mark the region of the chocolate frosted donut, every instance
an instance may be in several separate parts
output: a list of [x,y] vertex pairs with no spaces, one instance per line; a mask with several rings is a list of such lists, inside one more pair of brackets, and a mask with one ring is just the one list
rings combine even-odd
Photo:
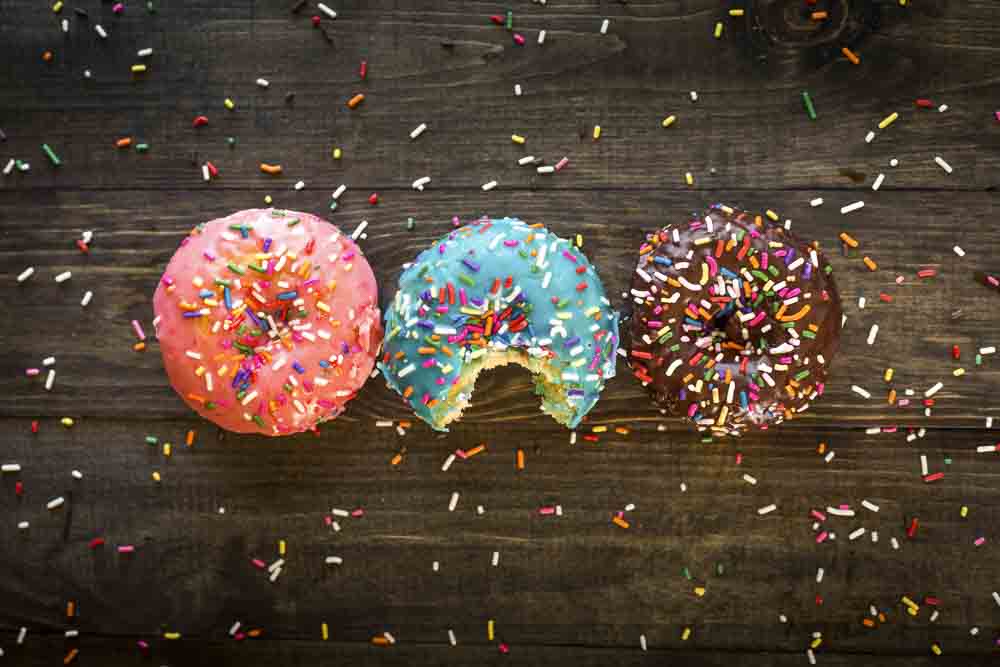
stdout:
[[763,429],[791,418],[807,409],[811,401],[823,393],[828,368],[839,342],[842,311],[831,268],[820,251],[764,217],[716,203],[701,216],[679,225],[669,225],[648,236],[640,249],[630,294],[634,306],[630,326],[629,362],[637,378],[646,386],[655,402],[672,413],[685,415],[701,429],[736,436],[753,425]]

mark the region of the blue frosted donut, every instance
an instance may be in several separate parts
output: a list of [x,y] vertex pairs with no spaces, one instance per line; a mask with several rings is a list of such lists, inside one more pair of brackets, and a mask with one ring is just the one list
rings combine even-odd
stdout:
[[597,402],[606,380],[615,374],[619,316],[611,307],[595,269],[578,248],[539,225],[529,225],[517,219],[484,219],[452,231],[418,256],[415,262],[404,267],[394,300],[385,310],[385,337],[380,368],[390,386],[404,397],[422,419],[443,432],[469,403],[475,380],[482,370],[513,362],[531,370],[543,412],[573,429]]

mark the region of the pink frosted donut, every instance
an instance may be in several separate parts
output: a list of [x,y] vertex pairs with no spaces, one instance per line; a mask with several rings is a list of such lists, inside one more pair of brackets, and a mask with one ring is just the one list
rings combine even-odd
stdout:
[[276,436],[300,432],[339,415],[371,374],[382,339],[376,282],[371,267],[352,238],[321,218],[305,213],[267,209],[245,210],[198,226],[180,244],[157,287],[154,297],[154,325],[168,376],[175,391],[193,410],[227,430]]

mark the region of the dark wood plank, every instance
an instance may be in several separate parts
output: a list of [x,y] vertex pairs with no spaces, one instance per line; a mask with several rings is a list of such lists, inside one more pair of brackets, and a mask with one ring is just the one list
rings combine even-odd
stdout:
[[[421,2],[345,6],[330,28],[338,46],[330,48],[304,16],[293,17],[278,3],[233,3],[220,10],[167,8],[152,18],[137,10],[113,24],[113,36],[100,45],[91,26],[77,20],[65,46],[48,8],[12,3],[14,19],[0,29],[0,39],[22,46],[24,54],[0,65],[17,84],[0,101],[0,121],[10,137],[0,153],[31,160],[33,172],[0,180],[3,189],[273,187],[280,192],[299,180],[330,190],[340,182],[371,189],[407,188],[414,179],[430,174],[434,187],[474,188],[494,178],[504,187],[555,189],[622,187],[685,190],[684,173],[691,171],[699,188],[860,188],[843,172],[860,173],[866,187],[893,156],[901,165],[890,173],[885,187],[983,190],[997,186],[1000,139],[992,130],[991,73],[1000,62],[993,45],[1000,36],[990,0],[946,4],[936,17],[919,2],[911,17],[894,21],[864,43],[864,65],[855,68],[841,58],[821,68],[775,77],[767,68],[755,67],[737,33],[720,42],[711,38],[712,25],[725,14],[716,1],[573,5],[557,8],[526,5],[516,11],[530,43],[513,48],[508,32],[487,22],[497,6],[480,2],[439,5]],[[572,167],[556,176],[540,176],[515,162],[528,153],[554,161],[569,156]],[[148,74],[136,81],[128,72],[137,48],[156,48]],[[893,110],[902,118],[869,146],[863,136]],[[132,136],[153,146],[145,156],[113,147],[120,136]],[[946,114],[913,108],[913,100],[923,95],[952,107]],[[223,171],[220,181],[204,185],[198,164],[209,159]],[[48,141],[65,159],[59,170],[47,164],[38,146]],[[820,116],[815,123],[806,118],[799,93],[810,89]],[[282,162],[286,172],[278,179],[259,172],[259,162]],[[943,154],[957,169],[949,178],[931,160]],[[364,105],[351,112],[344,104],[357,91],[368,95]],[[370,77],[360,83],[356,71],[361,57],[369,61]],[[408,133],[422,121],[431,129],[414,143]],[[35,56],[55,47],[58,59],[49,66]],[[194,131],[191,120],[204,112],[211,125]],[[675,127],[665,130],[659,124],[668,113],[679,116]],[[602,16],[614,19],[608,35],[597,34]],[[333,145],[343,146],[346,158],[337,162],[330,155]],[[549,30],[545,46],[534,44],[538,28]],[[83,81],[82,68],[92,66],[97,80]],[[510,142],[512,132],[528,137],[524,147]],[[266,91],[253,83],[261,75],[273,83]],[[603,126],[601,141],[590,139],[594,124]],[[223,109],[226,96],[237,101],[236,112]],[[226,148],[225,137],[238,137],[237,149]],[[688,100],[689,90],[701,91],[697,105]],[[283,101],[287,91],[298,93],[292,106]],[[524,86],[522,98],[512,94],[515,82]]]
[[[623,306],[632,260],[644,231],[718,199],[761,210],[772,207],[793,220],[793,229],[827,247],[848,315],[843,343],[827,393],[799,423],[806,426],[913,425],[983,426],[985,416],[996,416],[997,356],[984,356],[980,367],[974,361],[978,348],[997,344],[993,322],[998,295],[972,281],[973,270],[995,270],[996,231],[988,224],[956,224],[956,217],[986,221],[997,216],[996,197],[983,193],[868,192],[866,208],[845,217],[837,209],[856,195],[825,193],[827,204],[814,210],[808,203],[814,192],[739,193],[715,192],[500,192],[469,194],[451,191],[387,193],[378,208],[367,205],[365,192],[348,191],[332,219],[350,232],[363,217],[370,220],[364,248],[378,276],[383,304],[392,298],[400,266],[449,229],[453,214],[467,220],[484,213],[517,215],[532,222],[543,222],[562,235],[584,234],[586,251],[598,268],[614,304]],[[168,387],[156,347],[140,355],[131,351],[133,317],[151,326],[150,298],[161,272],[181,237],[198,221],[261,204],[262,193],[177,191],[159,194],[62,192],[40,200],[32,193],[0,193],[0,207],[12,213],[17,230],[0,240],[4,269],[0,298],[18,306],[18,317],[0,320],[0,338],[8,342],[0,353],[0,407],[6,415],[77,415],[179,417],[189,412]],[[535,420],[539,413],[527,373],[485,374],[467,419],[479,423]],[[623,423],[660,420],[623,363],[592,415],[592,421]],[[347,412],[348,419],[409,418],[409,410],[375,377]],[[309,190],[280,195],[277,203],[323,214],[330,193]],[[843,230],[851,231],[881,267],[875,274],[866,269],[857,250],[844,258],[835,248]],[[42,377],[26,378],[23,370],[51,354],[58,358],[56,390],[44,392]],[[887,365],[895,368],[894,386],[902,398],[907,387],[916,391],[908,408],[889,407],[882,375]],[[945,383],[930,418],[923,418],[922,392],[938,381]],[[72,242],[84,228],[96,233],[90,256],[83,257]],[[37,275],[25,284],[17,285],[14,277],[27,265],[36,265]],[[925,265],[939,270],[936,278],[918,281],[915,272]],[[91,307],[82,311],[78,300],[88,288],[96,293]],[[75,272],[70,282],[57,286],[52,277],[65,269]],[[873,322],[881,326],[875,346],[864,343]],[[856,383],[874,395],[866,401],[850,390]],[[960,345],[963,356],[958,364],[950,359],[952,343]],[[956,243],[968,250],[963,259],[951,252]],[[417,229],[407,233],[404,220],[412,215]],[[858,310],[857,298],[866,295],[867,309]],[[881,291],[893,297],[892,304],[879,301]],[[951,377],[958,366],[967,369],[964,377]]]
[[[21,463],[21,473],[4,475],[0,506],[9,523],[0,533],[0,557],[8,574],[0,580],[0,628],[52,633],[77,626],[84,635],[154,635],[166,629],[199,638],[221,638],[235,620],[265,629],[269,637],[317,640],[324,621],[340,641],[363,642],[385,630],[404,643],[443,644],[451,627],[463,643],[484,646],[487,619],[496,619],[499,640],[518,646],[635,649],[640,633],[659,649],[800,653],[818,630],[834,652],[923,654],[935,640],[952,652],[987,655],[996,618],[994,544],[1000,519],[1000,486],[993,456],[974,453],[986,434],[934,431],[910,445],[902,433],[876,435],[782,431],[779,438],[753,435],[736,442],[706,446],[683,434],[663,434],[649,428],[570,446],[543,424],[528,429],[462,425],[448,438],[336,422],[318,438],[221,437],[199,422],[80,419],[70,430],[47,418],[33,436],[25,419],[0,421],[6,440],[4,461]],[[838,540],[816,545],[808,510],[846,502],[859,509],[856,519],[827,519]],[[286,572],[273,584],[249,559],[275,560],[279,538],[288,541]],[[900,596],[940,598],[940,619],[931,624],[927,605],[916,619],[904,614]],[[440,470],[450,450],[486,442],[487,452]],[[343,519],[339,534],[323,524],[332,507],[366,510],[361,519]],[[886,611],[890,620],[875,632],[859,624],[871,603]],[[920,454],[947,477],[932,485],[919,480]],[[142,441],[148,433],[176,444],[171,458]],[[632,501],[628,531],[611,524],[611,515]],[[879,542],[846,538],[858,526],[879,531]],[[821,438],[838,454],[829,464],[815,451]],[[514,470],[515,447],[528,451],[525,471]],[[538,516],[539,506],[562,505],[562,517]],[[64,508],[48,512],[44,503],[58,495],[68,499]],[[78,620],[65,620],[65,600],[76,600]],[[193,449],[181,445],[189,427],[199,430]],[[912,516],[921,523],[913,540],[904,534]],[[877,514],[858,508],[862,498],[881,506]],[[340,567],[323,565],[327,554],[344,557]],[[393,467],[388,461],[403,446],[404,463]],[[447,509],[453,491],[461,493],[456,512]],[[15,477],[25,483],[24,497],[13,494]],[[765,517],[756,510],[772,502],[779,508]],[[121,544],[135,544],[135,554],[115,553]],[[978,550],[971,542],[982,534],[989,542]],[[93,537],[106,538],[106,545],[90,550]],[[694,631],[688,643],[679,638],[684,626]],[[823,583],[814,582],[818,566],[826,569]],[[499,568],[490,567],[493,551],[500,551]],[[983,626],[978,639],[967,633],[972,625]],[[23,519],[32,523],[25,532],[13,529]],[[700,584],[708,589],[701,599],[692,592]],[[83,480],[70,479],[71,469],[83,471]],[[757,477],[756,486],[742,480],[743,473]]]

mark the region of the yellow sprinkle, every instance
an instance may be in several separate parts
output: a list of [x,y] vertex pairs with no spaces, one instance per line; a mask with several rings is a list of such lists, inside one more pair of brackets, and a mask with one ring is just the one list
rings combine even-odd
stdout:
[[64,426],[68,428],[73,426],[74,422],[73,418],[65,417],[60,420],[60,423]]
[[274,201],[270,195],[266,195],[264,199],[264,202],[269,205]]
[[886,128],[894,122],[898,117],[898,112],[894,112],[887,116],[877,125],[880,130]]
[[715,39],[720,39],[722,35],[723,31],[723,26],[722,22],[717,22],[715,25],[714,35]]
[[738,17],[744,16],[744,10],[742,9],[730,9],[729,11],[729,15],[731,16]]
[[869,270],[873,272],[877,270],[877,265],[870,257],[866,256],[863,259],[865,264],[869,269]]
[[917,616],[918,612],[918,609],[914,608],[908,608],[907,611],[911,616]]
[[152,474],[152,478],[155,482],[159,482],[161,481],[161,477],[159,472],[155,470]]
[[60,13],[63,7],[63,2],[60,0],[55,3],[52,7],[52,11],[55,13]]
[[963,505],[961,508],[960,513],[961,517],[966,518],[968,515],[968,511],[969,513],[968,507]]
[[280,556],[284,556],[286,553],[286,541],[282,539],[278,541],[278,552]]
[[523,145],[527,141],[523,136],[515,134],[511,134],[511,139],[514,143]]
[[690,172],[686,172],[685,175],[685,181],[688,186],[693,186],[694,182],[693,176]]
[[942,650],[939,645],[935,643],[931,645],[931,649],[934,654],[939,656],[942,654]]
[[602,425],[600,426],[596,426],[592,427],[592,432],[595,433],[602,433],[607,431],[608,429],[606,425]]
[[901,600],[906,606],[912,610],[919,610],[919,605],[912,600],[908,597],[904,595]]
[[665,117],[661,123],[662,127],[666,128],[672,126],[676,121],[676,115],[670,115]]
[[601,126],[599,125],[595,125],[593,129],[593,140],[596,140],[595,141],[599,139],[601,134]]
[[815,649],[819,647],[822,643],[822,638],[817,638],[812,641],[810,645],[812,649]]
[[959,377],[965,374],[965,369],[963,368],[958,368],[953,371],[953,376],[958,377]]
[[884,381],[889,382],[892,380],[894,372],[893,368],[890,367],[885,369],[884,376]]
[[705,595],[706,591],[707,590],[703,587],[694,587],[694,592],[697,596],[702,597]]
[[575,239],[577,248],[582,248],[583,244],[583,238],[581,234],[577,234]]
[[163,636],[165,639],[172,640],[176,640],[181,638],[181,634],[177,632],[165,632]]
[[144,64],[135,64],[131,66],[131,73],[142,73],[147,71],[147,66]]
[[778,221],[779,217],[777,213],[772,210],[768,209],[765,213],[767,217],[773,221]]
[[167,442],[163,444],[163,448],[162,448],[164,456],[169,457],[171,456],[172,448],[172,447],[171,443]]
[[494,619],[488,620],[487,629],[488,640],[493,642],[494,638]]
[[335,147],[332,152],[333,158],[339,160],[342,156],[342,152],[341,148],[337,147]]
[[684,641],[688,640],[691,634],[691,630],[689,627],[685,627],[680,638]]
[[230,110],[234,109],[235,106],[234,102],[229,98],[225,98],[224,103],[225,107]]
[[328,624],[324,621],[321,626],[321,633],[323,642],[329,640],[329,633]]

